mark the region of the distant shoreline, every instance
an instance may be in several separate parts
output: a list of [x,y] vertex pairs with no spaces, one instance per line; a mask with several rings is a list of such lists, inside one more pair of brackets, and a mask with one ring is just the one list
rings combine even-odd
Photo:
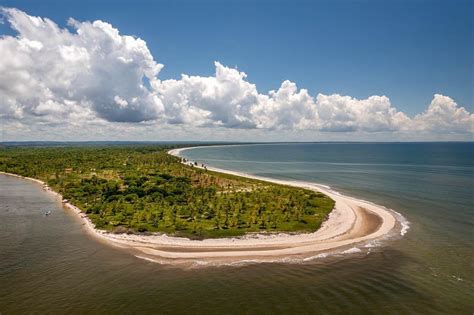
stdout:
[[[351,246],[396,235],[403,235],[408,228],[402,216],[386,208],[369,202],[346,196],[331,190],[330,187],[307,182],[279,180],[206,166],[208,170],[244,177],[321,192],[336,201],[335,207],[328,218],[316,232],[289,234],[285,233],[257,234],[250,234],[240,237],[214,239],[192,240],[187,238],[170,236],[163,234],[140,235],[132,234],[115,234],[97,229],[85,213],[67,201],[63,201],[63,197],[40,180],[9,173],[0,172],[1,174],[29,180],[41,185],[45,191],[53,194],[62,200],[64,206],[74,212],[82,221],[83,225],[90,234],[111,245],[127,248],[132,250],[136,257],[159,263],[187,265],[211,265],[232,264],[242,262],[267,262],[304,261],[325,256],[327,252],[341,250],[345,253],[357,252]],[[168,151],[170,155],[178,156],[182,151],[192,149],[197,147],[187,147]]]

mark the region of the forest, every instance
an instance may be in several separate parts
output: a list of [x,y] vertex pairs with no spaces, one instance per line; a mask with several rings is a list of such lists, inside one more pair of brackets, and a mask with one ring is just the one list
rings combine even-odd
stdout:
[[86,213],[98,229],[103,229],[115,233],[147,233],[158,232],[197,239],[234,236],[255,232],[309,232],[317,230],[334,207],[334,200],[318,192],[215,172],[182,163],[183,159],[167,154],[173,146],[157,145],[122,145],[124,146],[64,147],[0,147],[0,171],[41,179],[66,199]]

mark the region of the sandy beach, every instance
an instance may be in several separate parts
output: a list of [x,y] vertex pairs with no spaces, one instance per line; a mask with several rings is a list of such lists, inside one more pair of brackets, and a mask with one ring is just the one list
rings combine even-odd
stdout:
[[[307,182],[271,179],[238,172],[220,169],[206,166],[210,170],[280,184],[308,189],[324,193],[335,201],[335,207],[319,230],[312,233],[290,234],[283,233],[259,234],[249,234],[242,237],[196,240],[159,234],[146,235],[122,234],[114,234],[96,229],[88,217],[75,206],[62,199],[61,195],[51,189],[43,182],[39,180],[2,172],[2,174],[23,178],[41,185],[46,192],[53,194],[62,200],[64,207],[72,211],[81,219],[86,230],[92,235],[108,244],[130,249],[136,257],[154,262],[184,265],[211,265],[265,262],[302,262],[327,256],[332,253],[347,254],[360,252],[359,246],[371,247],[373,242],[404,234],[408,227],[407,223],[401,215],[380,205],[343,195],[325,186]],[[179,156],[180,152],[189,148],[182,148],[169,151],[172,155]]]

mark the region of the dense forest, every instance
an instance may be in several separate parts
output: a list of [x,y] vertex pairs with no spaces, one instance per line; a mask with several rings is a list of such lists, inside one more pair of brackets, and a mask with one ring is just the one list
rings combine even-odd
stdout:
[[234,176],[215,172],[182,163],[182,159],[167,154],[169,147],[155,145],[141,146],[80,147],[61,147],[39,148],[25,147],[0,149],[0,171],[41,179],[88,215],[97,228],[119,233],[124,232],[132,233],[163,232],[169,234],[197,238],[220,237],[241,235],[247,232],[278,231],[313,231],[318,229],[334,206],[333,200],[317,192]]

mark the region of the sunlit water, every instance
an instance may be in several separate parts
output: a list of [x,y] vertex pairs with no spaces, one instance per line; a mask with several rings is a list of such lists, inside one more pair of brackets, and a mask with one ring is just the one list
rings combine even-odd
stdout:
[[[222,267],[183,269],[161,265],[136,258],[127,251],[102,244],[86,234],[79,220],[71,213],[61,207],[61,203],[32,182],[0,175],[0,314],[29,312],[68,313],[104,312],[193,313],[307,313],[398,314],[412,313],[471,314],[474,310],[473,248],[474,186],[473,143],[437,144],[290,144],[200,148],[182,152],[184,156],[213,166],[276,178],[305,180],[329,185],[336,190],[390,207],[404,215],[412,223],[409,232],[403,237],[366,253],[321,259],[303,264],[256,264],[237,267]],[[42,216],[42,210],[52,210],[51,216]]]

